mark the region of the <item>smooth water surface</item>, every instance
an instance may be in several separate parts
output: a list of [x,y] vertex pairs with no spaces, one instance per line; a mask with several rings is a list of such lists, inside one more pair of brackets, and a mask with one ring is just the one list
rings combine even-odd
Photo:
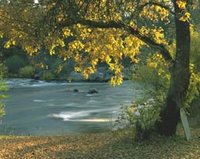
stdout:
[[[8,92],[9,98],[5,100],[6,106],[6,116],[3,117],[0,127],[0,134],[25,135],[61,135],[69,133],[99,132],[109,130],[112,126],[112,121],[116,118],[121,106],[129,104],[135,99],[141,96],[142,90],[138,84],[131,82],[126,82],[122,85],[117,87],[112,87],[107,83],[77,83],[55,82],[33,81],[26,79],[11,79],[6,81],[10,88]],[[88,94],[88,90],[93,89],[98,90],[99,94]],[[74,92],[73,89],[78,89],[80,92]]]

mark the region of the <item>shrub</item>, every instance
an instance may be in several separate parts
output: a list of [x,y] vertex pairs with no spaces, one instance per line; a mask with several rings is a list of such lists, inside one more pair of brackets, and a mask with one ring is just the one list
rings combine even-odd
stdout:
[[200,34],[199,32],[200,30],[194,31],[195,30],[191,30],[191,64],[192,62],[200,73],[200,61],[199,63],[200,59],[200,50],[199,46],[200,40]]
[[19,69],[25,66],[27,63],[23,58],[17,55],[14,55],[12,56],[7,59],[6,60],[5,64],[8,68],[8,71],[12,73],[18,73]]
[[146,63],[142,63],[138,65],[133,67],[132,72],[132,79],[140,83],[144,86],[144,96],[134,102],[129,106],[122,107],[122,109],[117,121],[117,125],[123,124],[121,125],[126,125],[126,127],[133,127],[135,131],[135,136],[137,140],[143,140],[148,139],[153,132],[154,131],[156,122],[159,121],[161,108],[163,107],[166,96],[166,93],[169,86],[169,81],[170,75],[167,69],[168,68],[168,64],[166,63],[161,55],[157,53],[158,54],[154,54],[147,58]]
[[[7,97],[1,93],[0,94],[0,116],[1,118],[4,114],[5,116],[5,108],[4,110],[5,104],[1,101]],[[2,86],[6,84],[1,81],[0,84],[0,88],[1,87],[5,87],[6,86]],[[0,89],[0,93],[2,91],[1,88]]]
[[22,68],[19,70],[19,76],[25,78],[32,78],[34,76],[35,70],[32,66],[26,66]]
[[4,68],[6,67],[2,64],[0,64],[0,117],[4,115],[5,115],[5,111],[4,108],[5,106],[3,102],[1,101],[7,97],[5,96],[4,93],[7,89],[6,83],[3,81],[3,76],[5,72]]
[[42,75],[42,80],[50,81],[54,79],[55,77],[53,73],[49,71],[44,71]]
[[124,126],[128,127],[129,126],[134,127],[136,133],[135,136],[137,140],[144,140],[149,139],[150,136],[154,130],[155,123],[159,120],[160,116],[159,117],[161,107],[160,103],[157,102],[153,99],[149,99],[146,101],[138,101],[131,104],[133,105],[122,107],[122,110],[118,118],[117,123],[118,125],[126,123],[126,125]]

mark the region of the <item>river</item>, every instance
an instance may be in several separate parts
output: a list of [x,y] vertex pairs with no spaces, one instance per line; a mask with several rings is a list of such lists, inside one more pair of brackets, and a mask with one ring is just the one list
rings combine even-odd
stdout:
[[[9,91],[7,93],[9,97],[4,101],[6,105],[5,109],[7,114],[1,119],[0,134],[9,135],[60,135],[74,133],[100,132],[110,130],[112,127],[113,121],[116,117],[122,105],[128,105],[134,100],[141,96],[142,92],[141,86],[139,84],[129,81],[124,82],[121,86],[113,87],[106,83],[90,83],[84,82],[78,83],[56,82],[33,81],[29,79],[10,79],[6,81],[9,87]],[[88,94],[89,89],[95,89],[99,92],[96,94]],[[74,92],[74,89],[78,89],[78,92]]]

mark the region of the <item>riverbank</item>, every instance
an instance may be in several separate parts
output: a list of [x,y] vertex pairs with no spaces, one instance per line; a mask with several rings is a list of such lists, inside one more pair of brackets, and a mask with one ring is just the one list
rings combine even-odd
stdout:
[[47,137],[15,137],[4,136],[0,137],[0,159],[28,159],[32,158],[37,159],[99,159],[146,159],[150,158],[153,159],[177,159],[181,158],[188,159],[200,159],[200,129],[192,129],[193,136],[192,140],[188,142],[184,140],[183,133],[181,130],[176,137],[167,138],[161,137],[160,138],[156,137],[152,138],[150,141],[142,142],[138,143],[133,141],[132,137],[124,133],[98,133],[94,134],[74,135],[57,136]]

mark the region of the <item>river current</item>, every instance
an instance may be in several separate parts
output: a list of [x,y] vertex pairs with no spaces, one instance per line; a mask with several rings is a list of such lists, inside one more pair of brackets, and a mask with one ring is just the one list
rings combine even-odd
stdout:
[[[1,119],[0,130],[0,134],[11,135],[60,135],[74,133],[100,132],[109,130],[112,128],[113,120],[115,120],[117,116],[121,106],[131,104],[131,102],[139,97],[142,93],[142,89],[140,85],[131,81],[126,81],[121,86],[113,87],[106,83],[93,83],[83,82],[79,83],[55,82],[33,81],[29,79],[8,79],[6,81],[9,87],[7,94],[9,97],[4,101],[6,105],[5,109],[7,114]],[[99,92],[95,94],[87,93],[93,88]]]

